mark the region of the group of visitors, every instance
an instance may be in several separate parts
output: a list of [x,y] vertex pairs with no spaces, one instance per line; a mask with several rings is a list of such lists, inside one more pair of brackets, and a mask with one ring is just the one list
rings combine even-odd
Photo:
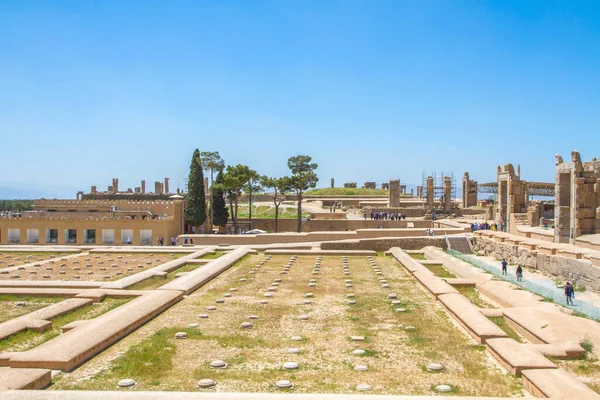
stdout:
[[[567,305],[574,305],[573,300],[575,296],[574,293],[575,292],[574,287],[570,282],[566,282],[564,290]],[[522,282],[523,278],[523,269],[521,265],[518,265],[516,269],[516,277],[518,282]],[[507,269],[508,263],[505,259],[502,259],[501,265],[502,267],[502,275],[507,275],[508,273]]]
[[435,230],[432,228],[427,228],[426,231],[426,236],[435,236]]
[[[516,278],[518,282],[521,282],[523,278],[523,269],[521,265],[519,264],[516,269],[515,274]],[[502,269],[502,275],[508,275],[507,269],[508,263],[504,258],[501,263]]]
[[[380,211],[378,212],[371,212],[370,215],[370,219],[373,220],[395,220],[397,221],[402,220],[406,220],[406,214],[398,213],[389,213]],[[366,220],[368,215],[366,211],[364,214],[364,219]]]
[[486,221],[487,222],[475,223],[471,224],[471,230],[473,231],[484,230],[488,230],[497,231],[498,229],[498,225],[499,224],[495,223],[490,224]]
[[164,239],[161,235],[161,237],[158,237],[157,240],[157,245],[159,246],[163,246],[164,244]]

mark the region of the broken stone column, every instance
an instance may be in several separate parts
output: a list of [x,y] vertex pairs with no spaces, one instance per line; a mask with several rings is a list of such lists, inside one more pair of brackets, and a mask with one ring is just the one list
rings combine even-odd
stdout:
[[169,178],[164,178],[164,193],[170,193],[169,188]]
[[144,194],[146,193],[146,184],[145,180],[142,180],[141,183],[141,193]]
[[330,186],[333,190],[334,186],[335,188],[334,183],[334,178],[331,178],[331,182]]
[[158,181],[155,181],[155,194],[161,194],[162,192],[162,183]]
[[364,184],[364,188],[372,189],[376,189],[376,182],[365,182]]
[[399,207],[400,205],[400,180],[390,180],[389,183],[389,207]]
[[112,190],[114,193],[118,193],[119,191],[119,186],[118,188],[119,183],[118,182],[118,178],[113,178],[112,181]]
[[445,175],[444,180],[443,186],[444,196],[444,210],[446,211],[450,211],[451,209],[452,201],[451,203],[452,189],[452,182],[451,177]]
[[427,209],[428,211],[432,211],[434,207],[434,182],[433,177],[429,176],[427,177],[426,186],[426,197]]
[[465,172],[463,176],[462,185],[462,207],[465,208],[477,205],[477,181],[470,180],[469,173]]

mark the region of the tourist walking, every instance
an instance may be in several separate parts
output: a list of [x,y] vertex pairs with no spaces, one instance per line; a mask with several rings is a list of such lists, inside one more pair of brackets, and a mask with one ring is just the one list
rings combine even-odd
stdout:
[[175,237],[172,237],[171,240],[172,246],[175,246],[176,242],[175,244]]
[[573,305],[574,292],[574,288],[572,284],[570,282],[566,282],[565,289],[565,293],[567,305]]
[[508,264],[506,260],[504,259],[503,259],[501,264],[502,266],[502,275],[507,275],[507,266]]
[[523,270],[521,266],[522,265],[518,265],[517,269],[516,270],[516,277],[518,282],[521,282],[523,277]]

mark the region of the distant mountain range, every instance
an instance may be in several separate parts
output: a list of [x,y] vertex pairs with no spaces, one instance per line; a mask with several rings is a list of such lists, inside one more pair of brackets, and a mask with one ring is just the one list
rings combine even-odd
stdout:
[[52,199],[56,198],[65,199],[74,199],[78,188],[43,185],[31,185],[9,182],[0,182],[0,199],[38,199],[43,198]]

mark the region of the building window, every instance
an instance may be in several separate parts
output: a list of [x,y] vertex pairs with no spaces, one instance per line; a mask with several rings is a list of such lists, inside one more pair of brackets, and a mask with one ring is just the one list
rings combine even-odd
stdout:
[[132,242],[133,240],[133,229],[122,229],[121,232],[121,244],[128,244]]
[[27,229],[26,234],[26,242],[30,244],[39,243],[39,229]]
[[77,230],[75,229],[65,229],[65,244],[76,244],[77,242]]
[[11,244],[19,244],[20,242],[20,229],[8,229],[8,243]]
[[96,244],[96,230],[94,229],[85,229],[84,232],[84,244]]
[[152,230],[146,230],[142,229],[141,231],[140,229],[140,244],[143,245],[152,245]]
[[103,229],[102,232],[102,244],[115,244],[115,234],[114,229]]
[[46,229],[46,243],[58,243],[58,230],[56,229]]

